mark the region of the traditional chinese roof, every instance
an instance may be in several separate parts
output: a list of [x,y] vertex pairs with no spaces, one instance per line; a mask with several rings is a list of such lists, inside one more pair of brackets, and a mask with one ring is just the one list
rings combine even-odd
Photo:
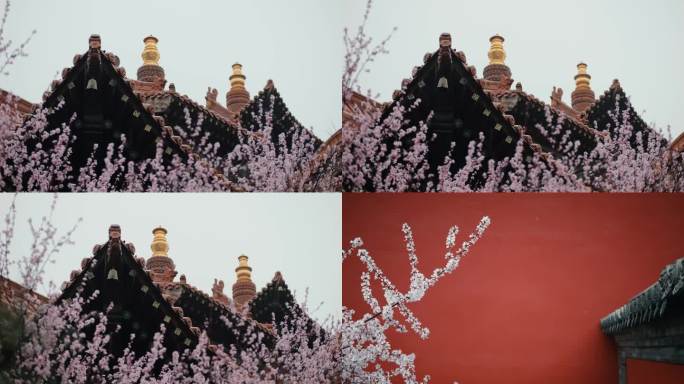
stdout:
[[[185,95],[181,95],[173,90],[169,90],[145,95],[141,95],[141,99],[149,106],[155,115],[163,118],[165,122],[172,129],[173,134],[184,138],[197,152],[201,153],[211,145],[218,143],[217,154],[223,156],[229,153],[239,142],[239,133],[249,134],[230,122],[224,117],[197,103]],[[188,116],[191,122],[188,126]],[[198,128],[195,133],[194,127]]]
[[7,104],[21,114],[24,115],[31,113],[35,109],[36,105],[24,99],[5,90],[0,89],[0,104]]
[[[514,116],[516,123],[525,127],[525,132],[531,136],[534,142],[540,144],[543,151],[550,153],[557,157],[568,153],[568,145],[561,145],[563,136],[567,138],[566,143],[580,141],[580,152],[589,151],[595,148],[598,132],[571,115],[564,112],[559,108],[552,107],[533,96],[521,90],[511,90],[500,94],[499,99],[506,112]],[[557,131],[553,128],[560,124],[560,129]],[[546,137],[552,137],[553,142]]]
[[264,343],[268,346],[273,346],[275,339],[271,331],[257,321],[242,316],[234,312],[227,306],[215,300],[200,290],[186,283],[176,283],[165,286],[164,291],[167,299],[183,310],[183,314],[191,319],[193,324],[205,331],[213,344],[222,345],[226,347],[234,346],[239,350],[247,348],[254,342],[252,338],[254,334],[260,334]]
[[0,276],[0,305],[7,305],[11,307],[26,306],[23,308],[19,308],[30,312],[28,313],[35,312],[40,305],[48,302],[48,298],[34,291],[28,289],[16,282],[4,276]]
[[[96,49],[92,49],[83,55],[75,55],[74,66],[63,71],[61,80],[53,81],[52,90],[44,95],[43,107],[54,111],[48,118],[51,126],[67,123],[75,115],[73,126],[77,141],[74,150],[75,163],[81,165],[90,152],[94,143],[120,142],[121,135],[127,135],[126,155],[132,160],[153,156],[157,139],[164,140],[166,155],[177,154],[187,158],[187,151],[181,147],[182,141],[164,134],[164,129],[149,111],[145,108],[124,77],[126,71],[118,65],[118,59],[115,55]],[[99,150],[105,150],[102,145]],[[58,108],[59,103],[64,104]]]
[[[272,323],[274,318],[278,323],[283,321],[286,315],[293,310],[301,311],[292,294],[284,280],[281,273],[277,272],[274,277],[249,303],[249,308],[252,318],[262,323]],[[289,306],[293,309],[288,309]]]
[[389,103],[385,104],[378,102],[370,97],[359,93],[355,91],[350,91],[348,94],[343,96],[343,101],[342,118],[343,126],[346,131],[356,131],[360,128],[357,122],[353,120],[354,114],[360,111],[364,114],[371,116],[380,114]]
[[615,111],[616,107],[627,116],[627,122],[631,125],[633,134],[632,138],[635,138],[636,133],[641,132],[644,138],[655,135],[661,139],[665,145],[665,140],[661,135],[646,124],[641,118],[632,105],[628,97],[617,79],[615,79],[611,85],[581,116],[587,123],[598,130],[608,132],[613,138],[617,134],[615,124],[611,116]]
[[[684,258],[680,258],[663,269],[658,280],[650,286],[632,298],[624,305],[601,320],[601,327],[604,333],[611,335],[621,334],[646,325],[655,324],[674,317],[684,321]],[[680,343],[684,344],[684,332]]]
[[[108,144],[120,145],[122,134],[126,137],[123,155],[129,161],[151,158],[155,155],[157,142],[161,141],[163,148],[163,160],[168,163],[175,155],[184,160],[189,156],[198,157],[190,145],[167,124],[162,117],[155,116],[136,94],[131,86],[131,82],[125,78],[125,70],[119,66],[119,60],[116,55],[102,50],[98,46],[90,49],[84,55],[75,55],[73,67],[62,70],[62,79],[53,81],[51,89],[44,94],[42,108],[49,110],[48,123],[49,127],[70,126],[75,139],[70,148],[71,154],[70,161],[75,176],[93,151],[94,145],[98,145],[95,158],[104,158]],[[119,189],[124,185],[115,185],[113,189]],[[29,150],[36,144],[29,143]],[[27,121],[33,117],[28,115]]]
[[260,132],[267,123],[267,116],[259,111],[270,112],[271,124],[273,128],[271,133],[273,141],[277,143],[280,134],[284,134],[289,148],[292,137],[296,134],[301,135],[305,133],[311,136],[314,140],[315,149],[319,147],[322,141],[306,128],[292,115],[273,82],[269,80],[266,85],[252,100],[252,101],[241,110],[239,119],[242,127],[253,132]]
[[281,327],[288,327],[297,320],[293,318],[293,314],[297,316],[305,316],[307,334],[309,335],[308,340],[310,345],[317,339],[326,337],[324,330],[318,326],[315,321],[308,317],[297,303],[292,293],[285,282],[281,272],[276,272],[271,282],[266,285],[249,303],[249,311],[252,318],[261,323],[268,324],[275,324]]
[[105,243],[94,247],[93,257],[84,259],[81,264],[81,270],[72,272],[70,281],[63,286],[63,292],[54,303],[58,304],[77,295],[87,299],[97,290],[100,294],[84,306],[83,311],[96,310],[104,313],[109,303],[113,303],[113,307],[108,314],[109,324],[122,326],[121,330],[112,336],[111,348],[113,354],[123,350],[129,342],[129,335],[135,332],[136,338],[133,343],[134,350],[139,351],[147,350],[155,334],[163,323],[166,327],[165,342],[170,349],[177,350],[196,345],[199,330],[193,324],[189,317],[184,316],[182,309],[167,301],[159,287],[155,284],[150,276],[143,268],[144,259],[134,257],[135,249],[131,244],[118,239],[111,239]]
[[[247,95],[245,102],[233,103],[229,109],[217,103],[211,89],[207,97],[207,106],[202,106],[186,96],[177,93],[173,84],[165,91],[166,80],[163,69],[159,64],[158,39],[152,35],[144,39],[145,47],[142,54],[143,64],[138,70],[136,80],[126,78],[126,70],[119,66],[119,57],[101,49],[99,36],[93,35],[90,40],[91,48],[85,53],[74,56],[73,66],[62,71],[62,79],[53,81],[51,91],[45,92],[42,107],[52,112],[48,117],[49,127],[64,125],[70,126],[75,137],[70,161],[76,175],[91,154],[94,144],[99,144],[95,157],[104,158],[109,142],[117,146],[121,143],[121,136],[125,135],[124,155],[129,162],[154,157],[158,140],[162,142],[165,162],[169,163],[174,156],[179,156],[183,162],[190,156],[201,162],[206,152],[216,150],[217,156],[226,156],[238,143],[239,135],[248,135],[261,129],[264,122],[253,115],[256,111],[272,112],[274,129],[273,140],[282,132],[289,140],[295,132],[306,131],[312,136],[316,147],[322,142],[305,128],[293,117],[270,80],[266,88],[250,101],[248,93],[234,90],[233,95],[239,99]],[[244,75],[240,73],[231,75],[231,84],[244,83]],[[223,175],[217,170],[217,176],[222,177],[230,189],[238,189],[229,182],[231,175]],[[242,130],[239,123],[247,128]]]
[[680,152],[684,152],[684,132],[682,132],[673,140],[670,146],[672,150]]
[[[527,161],[535,153],[554,170],[555,162],[552,155],[543,150],[517,121],[514,116],[506,113],[503,105],[490,96],[491,90],[483,89],[484,82],[475,78],[476,68],[468,65],[464,53],[451,49],[451,37],[447,34],[443,34],[440,39],[440,48],[436,52],[424,54],[424,65],[414,68],[412,79],[403,80],[401,89],[394,92],[392,102],[385,107],[377,123],[380,124],[391,115],[395,108],[401,108],[406,111],[403,126],[418,126],[432,115],[428,125],[428,137],[436,137],[429,144],[428,158],[433,170],[447,154],[455,159],[458,169],[464,164],[469,141],[478,139],[479,134],[484,134],[484,145],[485,165],[487,159],[501,160],[514,154],[518,139],[523,138],[523,158]],[[490,82],[503,81],[509,84],[505,78],[499,79],[502,72],[497,70],[490,77]],[[415,135],[405,135],[401,140],[404,145],[410,145]],[[450,149],[451,141],[457,144]]]
[[331,185],[338,185],[332,190],[341,190],[342,166],[343,138],[343,130],[339,129],[322,144],[318,148],[313,159],[310,163],[308,168],[302,173],[302,180],[303,190],[310,191],[323,191]]
[[[172,260],[167,256],[168,246],[163,228],[156,228],[152,247],[153,255],[146,264],[144,258],[135,258],[135,246],[118,239],[111,239],[106,243],[94,246],[93,257],[82,260],[82,270],[72,272],[70,281],[63,286],[63,293],[55,300],[56,304],[78,295],[86,299],[99,290],[99,296],[86,304],[84,311],[96,310],[103,313],[111,301],[114,307],[108,314],[109,323],[120,325],[124,328],[113,338],[112,347],[115,353],[122,351],[128,341],[128,335],[135,332],[134,350],[139,351],[146,350],[153,335],[158,332],[162,324],[166,326],[165,341],[170,349],[175,350],[194,346],[201,330],[206,331],[211,343],[228,348],[244,349],[254,343],[254,335],[260,335],[259,340],[267,347],[273,346],[275,341],[273,332],[265,325],[271,323],[270,317],[262,321],[235,311],[230,305],[217,300],[189,284],[185,276],[181,276],[180,281],[172,281],[176,274]],[[151,263],[155,257],[169,259],[163,265],[159,262]]]

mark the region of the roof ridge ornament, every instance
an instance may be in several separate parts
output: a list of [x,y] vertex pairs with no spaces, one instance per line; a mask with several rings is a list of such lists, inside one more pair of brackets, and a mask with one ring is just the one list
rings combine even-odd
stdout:
[[157,47],[158,40],[159,39],[151,35],[149,35],[143,39],[145,46],[141,56],[143,60],[143,65],[159,65],[160,54]]
[[284,282],[284,279],[281,272],[279,271],[277,271],[274,276],[272,280],[272,282]]
[[107,254],[105,260],[105,270],[107,271],[107,275],[106,280],[118,280],[118,267],[121,263],[120,260],[115,260],[116,256],[112,257],[112,249],[121,251],[121,227],[117,224],[113,224],[109,226],[108,232],[109,238],[107,247]]
[[450,71],[451,65],[451,52],[452,41],[450,33],[444,33],[440,34],[439,39],[438,61],[437,70],[439,78],[437,84],[437,88],[443,88],[448,89],[448,81],[447,77]]
[[622,90],[621,85],[618,79],[616,78],[617,79],[613,79],[613,81],[609,89],[614,90]]
[[233,116],[237,116],[244,107],[249,103],[250,99],[249,93],[246,89],[245,84],[246,77],[242,71],[242,65],[237,62],[232,65],[232,71],[229,78],[230,84],[230,88],[226,95],[226,106],[228,110]]
[[489,64],[483,69],[483,78],[488,81],[492,82],[492,84],[487,84],[486,89],[496,91],[509,90],[513,82],[512,75],[510,68],[506,65],[505,60],[507,56],[503,44],[505,39],[498,33],[489,38],[490,46],[488,53]]
[[172,282],[177,274],[173,260],[168,256],[169,246],[168,241],[166,236],[168,232],[164,227],[158,225],[152,232],[154,236],[150,248],[152,252],[152,256],[146,261],[146,270],[149,271],[151,277],[154,282]]
[[98,50],[98,52],[101,48],[101,38],[99,34],[91,34],[89,38],[89,48],[92,52],[92,50]]
[[235,269],[237,281],[232,285],[233,298],[236,308],[240,311],[244,306],[256,296],[256,287],[251,278],[251,273],[252,269],[248,263],[248,258],[245,254],[238,256],[239,264]]
[[87,54],[87,60],[88,64],[92,64],[91,63],[99,65],[101,61],[100,55],[101,51],[101,38],[99,34],[91,34],[89,37],[89,48]]
[[272,79],[268,79],[268,80],[264,88],[265,91],[271,91],[276,88],[275,87],[274,82],[273,83]]
[[161,82],[165,83],[165,73],[162,67],[159,65],[160,55],[157,45],[159,39],[153,35],[149,35],[143,39],[145,45],[141,55],[143,62],[142,66],[137,69],[137,81],[154,82]]
[[223,304],[227,306],[230,304],[230,299],[224,293],[224,281],[215,278],[211,291],[212,291],[212,299]]
[[490,43],[490,48],[488,52],[489,64],[496,64],[505,65],[506,53],[504,48],[503,43],[505,39],[497,33],[489,39]]
[[581,113],[594,103],[595,99],[595,95],[590,86],[591,77],[587,72],[587,64],[583,62],[577,63],[577,73],[574,77],[576,85],[575,90],[571,93],[572,108]]

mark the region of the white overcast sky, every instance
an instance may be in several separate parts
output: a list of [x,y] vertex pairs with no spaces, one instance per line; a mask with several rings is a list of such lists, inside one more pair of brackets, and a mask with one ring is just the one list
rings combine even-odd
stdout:
[[[135,245],[138,256],[149,258],[151,254],[152,229],[161,224],[168,230],[169,252],[179,274],[185,274],[189,283],[210,294],[214,278],[223,279],[226,286],[224,292],[231,298],[238,255],[246,254],[253,269],[252,278],[259,291],[272,279],[276,271],[281,271],[287,284],[295,292],[299,303],[304,299],[305,291],[309,287],[308,305],[312,308],[324,303],[313,315],[320,320],[332,315],[339,319],[341,312],[341,194],[300,194],[128,194],[120,193],[98,194],[74,194],[60,194],[53,222],[63,234],[76,223],[79,217],[83,219],[73,237],[75,244],[66,246],[45,273],[46,281],[53,281],[57,287],[67,280],[71,271],[79,268],[82,258],[91,256],[93,245],[107,242],[109,224],[119,224],[122,228],[122,239]],[[28,253],[32,238],[27,219],[32,218],[35,223],[48,214],[53,195],[24,193],[17,196],[17,222],[12,250],[14,261]],[[3,230],[5,216],[14,194],[0,194],[0,211]],[[11,278],[21,281],[15,273]],[[47,286],[38,291],[45,293]]]
[[[423,54],[438,49],[438,38],[441,32],[451,32],[453,48],[464,51],[469,63],[475,65],[479,77],[488,62],[489,37],[499,32],[506,40],[507,64],[511,69],[514,80],[522,83],[524,90],[548,103],[553,85],[564,89],[564,100],[569,104],[578,62],[585,61],[592,78],[592,87],[598,98],[617,77],[643,119],[665,130],[670,124],[673,137],[684,131],[684,102],[680,94],[684,86],[684,51],[681,47],[684,36],[684,2],[679,0],[638,1],[634,0],[574,0],[570,1],[526,0],[449,1],[445,0],[375,0],[367,31],[378,40],[385,37],[394,27],[398,28],[388,46],[390,53],[378,59],[371,67],[371,73],[362,78],[363,86],[381,94],[383,100],[389,100],[394,89],[400,88],[401,80],[410,77],[412,67],[422,64]],[[356,27],[361,21],[366,0],[345,0],[346,25]]]
[[207,88],[211,86],[219,91],[219,100],[224,104],[232,64],[239,61],[247,78],[246,85],[252,97],[264,87],[268,79],[272,79],[294,116],[305,126],[313,129],[320,138],[325,139],[341,127],[341,100],[340,77],[343,56],[341,1],[298,0],[294,1],[263,0],[245,1],[226,0],[196,1],[165,0],[161,1],[100,0],[45,1],[39,0],[14,0],[5,31],[6,37],[18,42],[28,36],[34,28],[38,32],[26,49],[30,56],[21,59],[12,67],[10,77],[0,76],[0,86],[32,102],[38,102],[54,78],[61,78],[61,69],[72,66],[73,55],[87,51],[89,34],[101,34],[103,49],[117,54],[129,78],[135,78],[137,69],[142,63],[143,37],[152,34],[159,38],[160,64],[165,70],[167,81],[175,84],[177,91],[204,105]]

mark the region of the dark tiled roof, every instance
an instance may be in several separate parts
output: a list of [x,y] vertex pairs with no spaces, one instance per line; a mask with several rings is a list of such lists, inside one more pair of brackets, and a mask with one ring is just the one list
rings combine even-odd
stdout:
[[[400,107],[406,109],[404,127],[417,126],[422,122],[427,121],[429,115],[434,112],[431,125],[439,123],[438,108],[447,109],[445,120],[446,130],[455,133],[457,143],[449,156],[459,161],[464,161],[468,143],[478,138],[479,132],[485,135],[484,152],[486,159],[501,160],[514,154],[518,139],[522,137],[524,158],[526,162],[529,155],[536,153],[553,170],[561,168],[551,154],[545,151],[526,131],[525,127],[518,125],[514,116],[504,113],[504,107],[498,102],[494,102],[475,77],[476,69],[472,66],[468,66],[463,53],[449,50],[448,55],[449,74],[447,74],[449,95],[447,98],[448,104],[439,106],[435,105],[440,87],[438,76],[440,50],[433,53],[427,53],[424,58],[424,65],[414,68],[412,80],[406,79],[402,82],[402,89],[394,92],[392,102],[386,105],[376,124],[382,124],[390,115],[395,108]],[[415,135],[408,134],[401,138],[403,145],[410,145]],[[413,109],[412,107],[418,98],[422,101]]]
[[600,322],[603,332],[610,335],[619,334],[633,328],[656,321],[667,316],[669,312],[677,308],[681,309],[684,305],[684,258],[680,258],[663,269],[658,280],[646,289],[632,298],[629,302],[605,317]]
[[[272,331],[258,320],[241,315],[189,284],[180,282],[160,283],[153,282],[148,272],[143,269],[144,260],[133,256],[134,248],[124,242],[119,252],[113,250],[108,242],[94,247],[94,257],[82,260],[82,269],[72,272],[70,281],[64,284],[62,294],[55,300],[56,304],[77,295],[87,298],[96,290],[100,292],[99,298],[86,305],[85,310],[97,310],[103,313],[110,300],[114,302],[116,313],[127,313],[126,324],[139,324],[134,330],[136,334],[149,337],[159,330],[160,324],[165,323],[167,328],[165,339],[170,340],[169,346],[177,349],[195,345],[197,337],[202,330],[206,331],[211,343],[229,348],[234,345],[238,350],[248,348],[253,342],[253,334],[262,334],[261,339],[265,346],[272,347],[276,341]],[[117,271],[117,279],[107,279],[111,264]],[[142,343],[139,347],[142,351],[147,346]],[[263,323],[271,323],[270,318]]]
[[82,104],[87,99],[84,92],[93,86],[88,84],[93,77],[96,81],[95,86],[99,97],[98,104],[108,103],[107,108],[101,112],[111,119],[118,117],[128,124],[122,124],[121,133],[127,134],[129,146],[146,145],[146,149],[140,149],[140,156],[147,154],[157,139],[162,139],[171,152],[187,157],[187,153],[176,140],[163,134],[163,127],[143,105],[125,78],[125,70],[118,66],[118,57],[110,53],[101,51],[97,53],[88,53],[74,56],[74,67],[63,69],[62,80],[54,80],[50,90],[44,96],[43,107],[54,109],[63,100],[67,106],[57,111],[57,116],[51,117],[50,122],[52,124],[68,120],[73,113],[80,114],[85,113]]
[[184,315],[190,317],[193,324],[206,331],[212,344],[221,345],[227,347],[234,346],[239,350],[249,347],[253,342],[253,334],[260,334],[265,345],[270,346],[274,345],[275,339],[271,331],[259,322],[236,313],[229,307],[215,300],[200,290],[188,284],[172,283],[163,290],[167,291],[179,288],[181,293],[173,299],[173,304],[183,309]]
[[650,135],[655,135],[660,138],[664,145],[667,143],[663,136],[647,125],[633,107],[628,97],[618,81],[614,80],[612,84],[581,116],[588,124],[601,131],[607,132],[613,136],[615,135],[615,125],[609,113],[614,112],[617,105],[621,112],[626,111],[628,115],[627,121],[631,124],[634,135],[640,131],[646,138]]
[[[118,320],[124,328],[112,340],[113,348],[120,350],[127,345],[130,333],[135,332],[138,336],[135,343],[136,349],[145,350],[151,341],[152,335],[157,332],[162,324],[166,326],[165,341],[170,348],[177,349],[194,346],[197,342],[197,332],[190,318],[184,316],[182,309],[167,301],[162,292],[143,268],[144,260],[134,258],[134,249],[131,244],[122,243],[118,248],[110,241],[100,245],[96,245],[93,250],[93,257],[84,259],[81,264],[82,269],[73,271],[69,282],[64,284],[62,294],[56,299],[55,304],[59,304],[64,300],[78,296],[88,299],[95,291],[99,292],[98,296],[84,305],[84,311],[94,310],[104,312],[111,301],[115,304],[108,316],[111,322]],[[117,273],[111,273],[113,268]]]
[[[76,123],[75,133],[77,137],[72,163],[78,168],[90,154],[92,146],[89,142],[119,142],[119,134],[125,134],[127,139],[126,154],[131,161],[153,157],[156,150],[156,141],[162,140],[165,148],[164,159],[168,162],[174,154],[185,160],[191,155],[196,161],[203,161],[202,156],[198,154],[190,137],[185,137],[166,121],[164,115],[155,114],[155,108],[159,108],[160,98],[167,97],[178,100],[195,109],[200,107],[185,97],[179,96],[172,92],[163,92],[155,94],[136,94],[131,86],[131,80],[125,79],[125,69],[118,67],[118,59],[114,54],[98,51],[74,56],[74,67],[63,69],[62,80],[55,80],[52,85],[52,91],[45,93],[43,107],[52,109],[53,113],[48,117],[51,127],[66,122],[75,114],[79,117]],[[83,130],[81,120],[86,121],[88,113],[85,100],[94,100],[94,104],[90,106],[104,121],[97,122],[91,133],[95,138],[89,138]],[[228,190],[241,190],[232,185],[217,169],[215,174],[223,180]],[[94,77],[97,96],[85,95],[86,91],[94,91],[89,84]],[[218,117],[206,111],[211,120]],[[107,145],[101,145],[99,150],[104,151]],[[61,108],[55,109],[61,102],[65,102]]]
[[319,138],[302,125],[291,113],[271,80],[258,94],[256,94],[252,99],[244,108],[240,113],[239,119],[242,127],[253,132],[260,132],[265,123],[265,117],[260,112],[260,110],[272,112],[272,140],[277,143],[277,137],[283,132],[288,140],[296,133],[300,134],[304,131],[313,138],[315,142],[315,147],[321,146],[322,142]]
[[281,322],[286,315],[292,311],[301,311],[295,300],[293,295],[279,272],[278,272],[272,280],[264,287],[257,294],[249,303],[249,308],[252,318],[262,323],[271,323],[274,315],[277,322]]
[[[239,134],[250,134],[247,130],[242,130],[231,123],[226,119],[194,101],[188,97],[172,91],[163,91],[156,93],[140,96],[144,103],[148,105],[155,115],[162,119],[163,123],[170,128],[172,135],[179,136],[197,152],[205,151],[208,145],[219,143],[218,155],[226,155],[239,143]],[[192,135],[191,128],[186,121],[186,110],[188,111],[192,124],[197,124],[201,115],[200,135],[196,136]],[[207,140],[203,140],[204,134],[208,134]]]
[[[552,153],[556,156],[563,153],[565,146],[554,146],[540,131],[536,125],[539,124],[549,129],[549,125],[554,126],[562,120],[561,131],[554,138],[558,144],[563,135],[570,131],[569,141],[573,141],[577,140],[581,142],[581,147],[586,150],[591,150],[596,144],[596,137],[599,133],[594,129],[548,105],[535,97],[522,91],[512,90],[498,96],[506,109],[515,118],[516,122],[525,127],[525,132],[531,136],[534,142],[539,143],[542,147],[544,151]],[[551,124],[548,123],[546,115],[547,109],[551,116]]]

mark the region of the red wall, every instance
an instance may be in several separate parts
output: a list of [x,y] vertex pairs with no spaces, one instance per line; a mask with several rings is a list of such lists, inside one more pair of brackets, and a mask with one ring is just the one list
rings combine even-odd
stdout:
[[[461,229],[457,244],[464,240],[484,214],[492,218],[492,225],[454,273],[446,277],[427,293],[423,301],[412,305],[416,314],[431,331],[430,339],[422,341],[412,333],[404,335],[392,333],[393,344],[406,352],[414,351],[419,375],[430,374],[434,383],[450,383],[456,380],[461,384],[490,383],[617,383],[617,364],[614,344],[600,332],[599,320],[655,281],[666,264],[684,255],[684,241],[681,234],[684,223],[684,195],[569,194],[343,194],[343,239],[345,244],[359,235],[377,262],[401,290],[407,290],[409,270],[400,224],[407,222],[412,226],[421,268],[426,273],[443,264],[444,242],[448,228],[455,224]],[[684,366],[665,366],[629,361],[629,383],[682,383]],[[368,311],[359,291],[361,264],[357,259],[349,259],[343,264],[343,304],[358,311]]]

